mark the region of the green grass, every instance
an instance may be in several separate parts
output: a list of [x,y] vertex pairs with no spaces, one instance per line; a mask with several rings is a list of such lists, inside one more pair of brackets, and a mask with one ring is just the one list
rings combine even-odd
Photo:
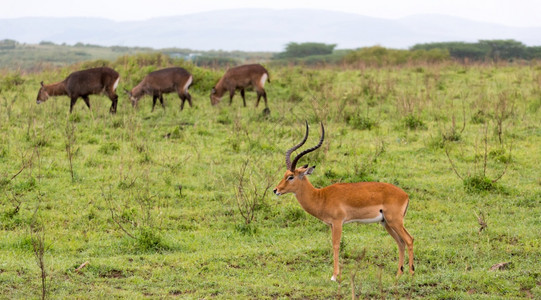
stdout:
[[[134,84],[146,69],[128,71],[120,65],[114,67],[121,73],[118,114],[109,115],[110,99],[91,95],[91,112],[80,100],[70,116],[68,97],[53,98],[37,106],[34,100],[41,80],[51,82],[63,79],[72,69],[20,76],[24,82],[2,90],[0,102],[0,298],[39,298],[41,291],[40,271],[33,250],[32,224],[43,224],[48,297],[55,298],[308,298],[312,299],[349,298],[352,290],[351,279],[355,271],[355,293],[362,298],[465,298],[480,299],[541,297],[541,263],[540,240],[541,192],[540,66],[476,66],[444,65],[352,70],[291,67],[270,69],[272,83],[267,85],[271,115],[265,116],[261,107],[254,109],[255,93],[247,92],[248,108],[243,108],[238,94],[230,107],[226,98],[216,108],[210,105],[209,94],[214,81],[200,79],[191,91],[195,106],[179,110],[180,100],[173,93],[165,97],[166,108],[150,113],[151,99],[144,97],[135,111],[121,90]],[[302,138],[304,120],[308,120],[312,129],[307,146],[318,143],[318,121],[324,121],[327,137],[322,148],[298,162],[318,165],[310,180],[318,188],[336,182],[371,180],[394,183],[410,194],[411,201],[404,224],[415,238],[416,275],[395,278],[398,256],[395,242],[380,225],[346,224],[341,249],[342,282],[332,282],[332,253],[329,227],[303,211],[292,194],[276,197],[270,193],[255,206],[255,220],[247,225],[237,206],[236,191],[242,165],[248,160],[246,186],[263,189],[268,182],[273,189],[285,172],[284,152]],[[454,173],[444,149],[464,179],[483,177],[492,180],[506,172],[490,189],[473,189]],[[66,146],[70,126],[74,126],[72,142],[74,176],[72,180]],[[506,113],[502,145],[495,128],[498,112]],[[192,68],[194,75],[220,77],[221,71]],[[492,265],[502,262],[512,262],[506,270],[490,271]],[[478,215],[482,214],[488,227],[479,233]],[[454,130],[460,138],[446,139],[445,134]],[[484,172],[485,137],[487,148],[487,166]],[[89,264],[78,272],[74,270],[88,260]]]

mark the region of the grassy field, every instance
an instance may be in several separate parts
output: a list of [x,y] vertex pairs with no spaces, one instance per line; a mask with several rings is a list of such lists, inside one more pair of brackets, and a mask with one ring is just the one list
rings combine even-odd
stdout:
[[[121,90],[131,88],[150,68],[125,65],[114,66],[121,74],[118,114],[109,115],[110,99],[91,95],[91,111],[79,100],[70,116],[68,97],[53,98],[38,106],[35,101],[40,81],[52,82],[61,80],[77,67],[21,76],[15,85],[4,84],[0,98],[0,299],[40,298],[44,281],[48,298],[94,299],[99,298],[299,298],[318,299],[341,298],[437,298],[505,299],[541,297],[541,167],[541,66],[448,65],[347,69],[269,68],[271,81],[267,86],[271,115],[262,114],[262,105],[255,109],[255,93],[247,92],[248,107],[244,108],[239,94],[230,107],[226,98],[216,107],[210,106],[210,90],[223,71],[191,68],[195,79],[191,92],[195,104],[181,112],[177,95],[166,95],[166,108],[150,113],[151,98],[143,98],[135,111]],[[415,238],[416,276],[395,277],[398,254],[396,244],[380,225],[345,224],[341,250],[342,275],[338,283],[332,281],[332,253],[329,227],[303,211],[292,194],[276,197],[271,192],[285,172],[284,152],[302,138],[306,119],[313,130],[306,145],[316,145],[320,120],[327,126],[324,146],[299,162],[318,165],[310,180],[317,188],[337,182],[380,181],[396,184],[409,193],[411,199],[404,225]],[[509,263],[499,270],[490,270],[497,263]],[[241,182],[245,193],[238,193]]]

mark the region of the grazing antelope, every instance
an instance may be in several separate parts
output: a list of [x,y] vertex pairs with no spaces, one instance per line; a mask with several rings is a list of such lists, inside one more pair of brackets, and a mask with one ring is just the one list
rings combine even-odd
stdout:
[[227,90],[229,92],[230,102],[230,106],[236,90],[240,90],[243,101],[244,107],[246,107],[245,94],[245,88],[252,86],[256,91],[257,97],[256,108],[258,105],[262,96],[263,96],[265,102],[265,106],[268,110],[267,97],[264,87],[266,81],[270,82],[268,71],[262,66],[258,64],[249,64],[231,68],[227,71],[212,90],[210,96],[212,105],[217,105]]
[[70,109],[70,114],[75,104],[79,97],[83,99],[89,109],[90,109],[89,95],[94,94],[105,94],[111,99],[112,103],[110,110],[111,113],[116,113],[117,108],[118,96],[115,92],[119,81],[119,73],[112,69],[107,67],[101,67],[77,71],[72,73],[62,81],[54,84],[45,85],[41,81],[41,87],[37,96],[37,104],[44,102],[51,96],[59,96],[66,95],[71,98]]
[[413,238],[403,226],[403,221],[409,202],[409,197],[403,190],[391,184],[378,182],[342,183],[337,183],[320,189],[314,188],[307,178],[314,170],[315,166],[311,167],[306,165],[296,169],[297,163],[301,157],[317,149],[322,145],[324,138],[324,127],[321,123],[321,139],[317,145],[301,152],[291,161],[291,153],[301,147],[307,140],[309,128],[306,122],[306,133],[304,139],[286,152],[286,164],[287,170],[283,178],[274,190],[275,195],[280,195],[288,193],[294,193],[299,203],[305,211],[331,226],[334,264],[334,270],[331,280],[335,281],[340,272],[339,267],[339,250],[343,224],[352,222],[369,223],[381,223],[398,244],[399,254],[399,259],[397,276],[403,274],[404,254],[405,246],[407,246],[409,258],[409,272],[414,275],[413,254]]
[[136,86],[130,91],[126,90],[134,107],[136,107],[138,102],[145,94],[152,95],[153,99],[152,110],[153,112],[158,98],[163,108],[165,108],[162,94],[176,92],[181,100],[181,110],[183,110],[186,99],[192,108],[192,104],[191,95],[189,94],[188,89],[194,79],[188,71],[183,68],[177,67],[173,67],[155,71],[150,73]]

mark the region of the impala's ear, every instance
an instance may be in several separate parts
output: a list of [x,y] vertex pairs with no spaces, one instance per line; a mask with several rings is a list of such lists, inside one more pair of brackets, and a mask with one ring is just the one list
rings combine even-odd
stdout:
[[315,166],[311,167],[308,168],[307,167],[309,166],[307,165],[303,166],[305,168],[307,168],[307,169],[305,171],[299,175],[300,180],[301,179],[306,175],[311,175],[313,172],[315,168]]
[[308,168],[308,164],[306,164],[301,168]]

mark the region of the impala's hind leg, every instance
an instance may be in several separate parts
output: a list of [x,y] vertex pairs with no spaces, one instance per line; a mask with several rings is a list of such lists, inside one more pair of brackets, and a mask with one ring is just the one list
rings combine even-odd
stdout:
[[403,225],[402,227],[406,235],[408,236],[411,243],[412,244],[408,245],[408,252],[409,260],[410,274],[413,275],[414,275],[415,270],[414,263],[413,244],[414,239],[409,233]]
[[394,231],[407,247],[409,259],[409,269],[411,275],[415,274],[414,273],[414,265],[413,244],[413,238],[407,231],[403,225],[402,222],[397,222],[389,225],[390,228]]
[[398,246],[399,254],[399,259],[397,275],[398,276],[402,275],[403,273],[404,256],[405,252],[405,244],[404,242],[396,232],[385,222],[384,221],[384,226],[387,231],[395,240]]

